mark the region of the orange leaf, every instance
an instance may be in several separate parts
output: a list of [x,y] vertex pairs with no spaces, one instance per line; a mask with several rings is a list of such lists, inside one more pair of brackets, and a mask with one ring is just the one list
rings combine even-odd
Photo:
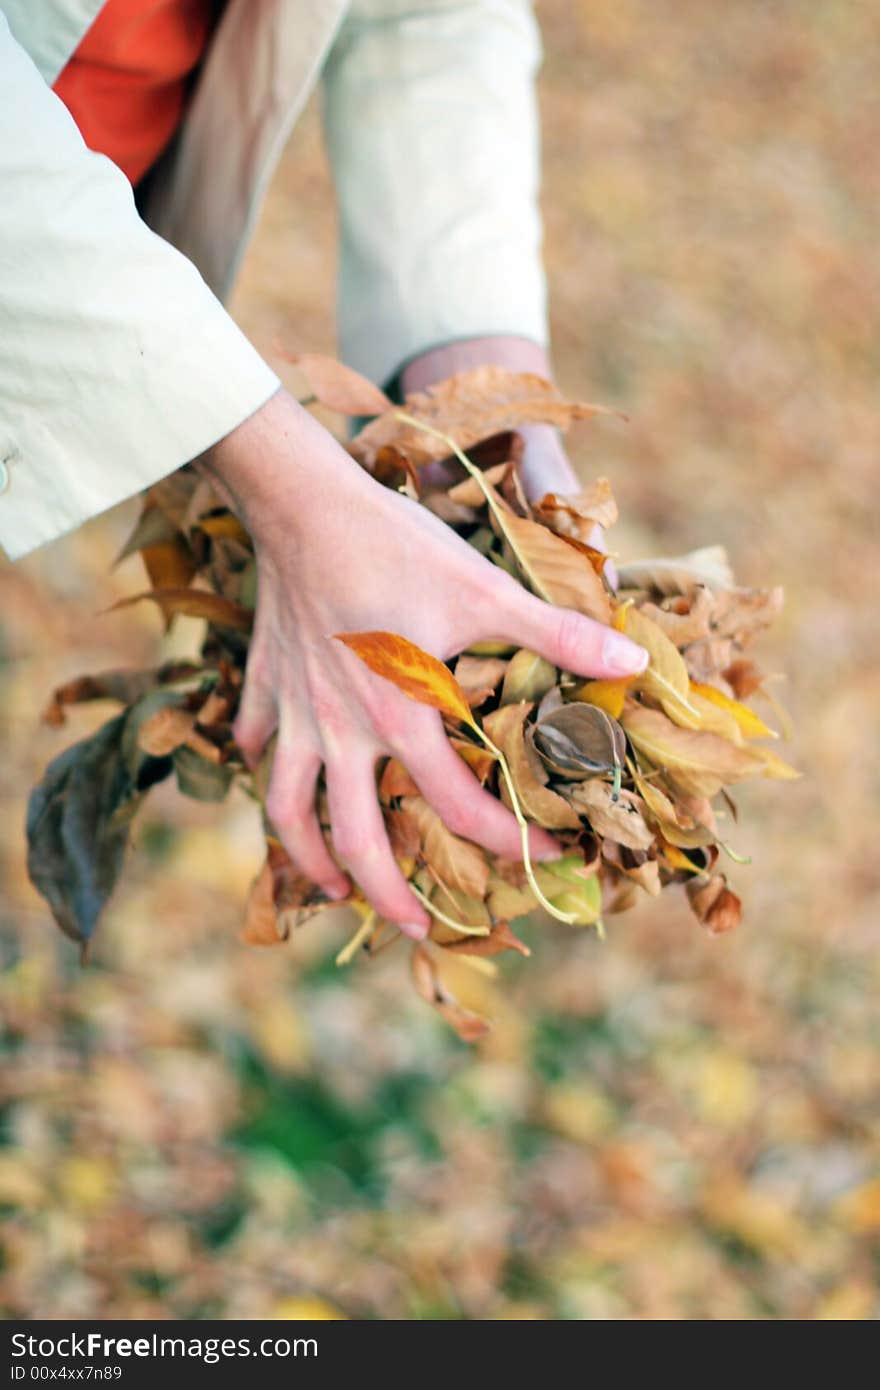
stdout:
[[463,691],[445,665],[436,658],[402,636],[390,632],[374,631],[370,632],[335,634],[336,639],[344,643],[376,674],[393,683],[409,698],[433,707],[452,718],[477,727]]

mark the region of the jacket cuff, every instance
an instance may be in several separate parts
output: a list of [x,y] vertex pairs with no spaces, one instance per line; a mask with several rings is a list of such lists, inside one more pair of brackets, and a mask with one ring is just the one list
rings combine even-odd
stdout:
[[13,561],[155,483],[202,453],[248,418],[282,385],[218,301],[209,300],[197,323],[185,325],[158,376],[154,365],[142,368],[143,380],[131,379],[124,430],[116,419],[112,432],[103,430],[100,411],[72,412],[68,420],[27,408],[0,424],[0,485],[0,544]]

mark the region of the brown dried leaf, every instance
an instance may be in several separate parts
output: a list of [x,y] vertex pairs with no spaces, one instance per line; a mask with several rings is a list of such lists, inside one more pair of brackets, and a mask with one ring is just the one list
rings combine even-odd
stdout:
[[90,676],[78,677],[56,689],[41,717],[48,724],[57,727],[66,721],[65,706],[100,699],[110,699],[126,705],[133,704],[156,686],[181,680],[199,673],[203,668],[191,662],[169,662],[155,670],[113,670]]
[[618,567],[620,587],[653,589],[664,595],[688,594],[695,585],[701,584],[714,591],[729,589],[733,584],[733,577],[724,546],[708,546],[677,557],[649,559],[629,562]]
[[268,857],[249,892],[245,913],[245,919],[240,939],[250,945],[267,946],[281,944],[289,938],[289,928],[279,920],[274,901],[273,890],[273,872]]
[[586,489],[577,494],[561,496],[553,493],[546,493],[534,507],[534,517],[556,533],[590,544],[596,525],[606,529],[614,525],[618,518],[618,510],[608,478],[600,477]]
[[755,635],[769,626],[781,614],[784,604],[784,590],[779,586],[769,589],[730,588],[716,596],[711,613],[711,627],[716,637],[729,638],[741,645],[753,639]]
[[[476,478],[469,476],[451,487],[445,495],[451,500],[458,504],[473,508],[479,508],[485,505],[485,496]],[[496,487],[500,484],[511,467],[510,462],[504,462],[486,469],[482,475],[489,484]]]
[[516,951],[525,957],[531,956],[531,949],[514,934],[506,921],[502,920],[494,923],[488,936],[482,937],[459,937],[443,944],[443,948],[451,954],[467,955],[489,957],[508,950]]
[[462,655],[457,660],[454,671],[455,678],[463,691],[470,707],[477,708],[493,695],[497,687],[505,676],[508,665],[507,660],[496,657],[481,657]]
[[112,612],[124,609],[144,600],[152,601],[158,605],[166,618],[179,614],[206,619],[210,623],[238,631],[249,632],[253,622],[253,613],[248,609],[218,594],[208,590],[192,588],[168,588],[149,591],[116,601],[107,611]]
[[453,736],[449,740],[453,748],[476,776],[481,785],[485,785],[494,770],[496,763],[496,759],[493,753],[482,745],[478,745],[461,738]]
[[644,801],[630,791],[621,790],[615,800],[610,786],[604,781],[593,779],[573,785],[566,793],[566,798],[579,813],[587,817],[594,833],[635,850],[648,850],[654,843],[656,832],[645,823],[644,816],[646,809]]
[[709,624],[713,601],[713,596],[710,590],[703,585],[698,585],[693,588],[689,597],[670,600],[670,607],[658,606],[648,601],[640,606],[641,613],[652,620],[678,649],[708,637],[710,632]]
[[529,586],[538,596],[555,605],[572,609],[603,623],[610,625],[612,614],[610,601],[603,583],[588,558],[538,522],[505,513],[494,518],[513,552],[518,565]]
[[166,757],[183,744],[210,762],[217,763],[221,762],[221,753],[219,748],[195,729],[196,715],[178,706],[167,705],[159,709],[139,727],[137,739],[138,745],[144,752],[156,757]]
[[676,789],[688,794],[712,797],[724,786],[751,777],[763,775],[763,762],[759,751],[736,746],[715,734],[681,728],[659,711],[641,706],[628,700],[620,720],[627,735],[636,748],[648,758],[653,765],[661,769],[667,781]]
[[699,921],[713,934],[721,934],[734,928],[739,924],[742,914],[741,902],[738,896],[727,888],[725,875],[717,875],[707,880],[696,880],[686,884],[686,891],[691,906]]
[[400,810],[411,817],[418,830],[422,856],[436,880],[451,890],[482,900],[487,889],[489,870],[484,852],[474,844],[453,834],[429,804],[421,796],[403,797]]
[[753,660],[745,658],[736,658],[721,674],[733,690],[735,698],[739,700],[744,700],[761,688],[765,678],[763,673]]
[[424,946],[415,945],[411,960],[413,978],[419,995],[435,1008],[463,1041],[474,1042],[487,1033],[490,1028],[488,1021],[459,1005],[440,979],[434,962]]
[[[603,407],[567,401],[555,385],[535,374],[513,372],[497,366],[484,366],[456,375],[423,392],[408,396],[405,405],[406,414],[453,438],[460,449],[467,450],[473,444],[525,423],[544,422],[565,430],[574,420],[605,412]],[[392,410],[366,426],[349,444],[350,451],[357,460],[370,469],[381,447],[391,445],[406,454],[416,466],[447,457],[450,451],[444,442],[400,420]]]
[[289,353],[285,351],[280,354],[303,373],[315,398],[329,409],[348,416],[378,416],[393,409],[393,403],[374,383],[332,357],[317,353]]
[[[483,721],[485,730],[505,755],[510,766],[513,782],[524,813],[531,820],[547,829],[580,828],[580,822],[576,814],[563,798],[543,784],[528,757],[524,736],[524,722],[532,707],[527,701],[519,704],[504,706],[488,715]],[[501,793],[506,805],[510,805],[508,793],[502,780]]]

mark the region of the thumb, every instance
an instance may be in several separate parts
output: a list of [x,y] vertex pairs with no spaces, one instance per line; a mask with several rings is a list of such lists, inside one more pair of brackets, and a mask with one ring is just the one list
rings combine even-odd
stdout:
[[504,630],[493,634],[502,639],[533,650],[559,668],[586,677],[614,679],[637,674],[645,669],[649,660],[648,652],[619,631],[567,608],[556,607],[529,594],[517,585],[504,610]]

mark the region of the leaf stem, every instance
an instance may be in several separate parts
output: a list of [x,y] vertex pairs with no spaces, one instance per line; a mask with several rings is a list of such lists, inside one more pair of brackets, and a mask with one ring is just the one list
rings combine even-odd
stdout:
[[495,756],[499,764],[510,797],[511,807],[520,829],[524,868],[528,882],[538,902],[556,919],[573,925],[577,920],[577,915],[564,912],[556,907],[546,898],[537,881],[531,861],[528,832],[528,823],[523,813],[509,765],[504,753],[475,722],[473,727],[484,744]]
[[504,514],[491,487],[486,481],[481,470],[471,461],[450,436],[422,422],[403,411],[395,411],[395,418],[439,439],[447,445],[452,453],[476,482],[482,491],[491,510],[503,528]]
[[430,914],[449,927],[462,935],[477,936],[488,936],[491,929],[487,926],[473,925],[462,923],[448,916],[431,901],[411,879],[408,885],[410,889]]
[[349,964],[359,949],[366,941],[375,928],[377,915],[375,910],[370,910],[366,914],[360,926],[353,936],[339,952],[335,959],[335,964],[339,967]]

